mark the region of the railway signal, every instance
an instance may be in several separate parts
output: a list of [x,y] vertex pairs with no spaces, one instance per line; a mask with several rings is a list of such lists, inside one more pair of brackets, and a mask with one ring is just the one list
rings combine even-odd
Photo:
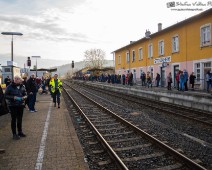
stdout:
[[30,67],[31,67],[31,61],[30,57],[28,57],[27,62],[27,66]]
[[72,61],[72,68],[74,68],[74,61]]

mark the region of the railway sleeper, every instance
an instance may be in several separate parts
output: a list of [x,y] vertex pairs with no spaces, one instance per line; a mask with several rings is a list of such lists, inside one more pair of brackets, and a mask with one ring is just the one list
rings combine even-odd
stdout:
[[152,146],[152,144],[150,143],[147,144],[139,145],[129,147],[119,148],[113,148],[113,150],[117,152],[120,151],[124,151],[134,149],[144,148]]
[[156,152],[158,153],[149,154],[137,157],[126,158],[122,158],[122,161],[127,162],[137,161],[140,160],[151,159],[156,157],[160,157],[164,155],[166,153],[162,152]]

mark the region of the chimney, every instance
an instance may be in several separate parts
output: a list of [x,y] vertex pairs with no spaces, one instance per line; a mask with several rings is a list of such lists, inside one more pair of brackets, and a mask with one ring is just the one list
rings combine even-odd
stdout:
[[158,32],[162,30],[162,23],[158,23]]
[[151,32],[148,30],[146,30],[145,35],[146,38],[150,38]]

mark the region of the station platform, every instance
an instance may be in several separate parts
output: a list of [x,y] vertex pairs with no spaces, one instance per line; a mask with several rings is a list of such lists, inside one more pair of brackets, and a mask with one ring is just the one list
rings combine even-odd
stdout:
[[64,101],[63,97],[61,95],[61,105],[60,109],[54,107],[50,95],[41,95],[37,94],[37,101],[35,107],[39,112],[30,113],[27,108],[24,110],[23,123],[23,131],[27,136],[18,140],[13,140],[12,135],[10,123],[10,113],[0,117],[0,149],[5,149],[5,153],[0,154],[0,170],[30,170],[32,169],[39,170],[43,169],[56,170],[64,169],[69,170],[85,170],[89,169],[87,164],[84,160],[84,155],[76,133]]
[[172,90],[169,90],[165,87],[159,87],[153,86],[148,88],[147,86],[141,86],[140,84],[136,84],[132,86],[129,85],[115,84],[105,82],[91,81],[74,80],[75,82],[84,84],[95,87],[96,88],[101,88],[105,90],[112,90],[112,91],[124,93],[148,98],[155,100],[171,103],[179,105],[193,108],[198,109],[209,112],[212,112],[212,104],[211,106],[212,100],[212,92],[209,93],[205,91],[201,90],[196,90],[192,91],[190,88],[188,91],[179,91],[175,88],[172,88]]

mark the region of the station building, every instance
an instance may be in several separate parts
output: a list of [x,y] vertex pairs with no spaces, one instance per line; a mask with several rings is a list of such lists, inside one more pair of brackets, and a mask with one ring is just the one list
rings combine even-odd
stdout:
[[7,61],[7,65],[6,66],[2,66],[2,78],[1,83],[4,83],[4,79],[8,76],[9,76],[11,80],[12,76],[12,71],[13,73],[13,77],[17,75],[21,76],[20,75],[20,70],[21,68],[16,65],[18,64],[12,61]]
[[113,53],[115,60],[115,70],[116,74],[126,74],[132,72],[134,76],[134,81],[138,80],[143,72],[147,73],[148,72],[154,80],[158,72],[161,76],[161,85],[164,86],[166,85],[166,78],[170,71],[172,75],[174,85],[176,85],[175,78],[176,73],[180,70],[187,70],[189,76],[193,71],[196,76],[196,85],[201,89],[205,89],[206,84],[205,80],[205,76],[208,70],[212,70],[212,8],[203,12],[164,29],[162,29],[162,25],[160,22],[158,25],[158,32],[152,34],[147,30],[145,34],[145,37],[136,41],[132,41],[127,45],[116,50]]

